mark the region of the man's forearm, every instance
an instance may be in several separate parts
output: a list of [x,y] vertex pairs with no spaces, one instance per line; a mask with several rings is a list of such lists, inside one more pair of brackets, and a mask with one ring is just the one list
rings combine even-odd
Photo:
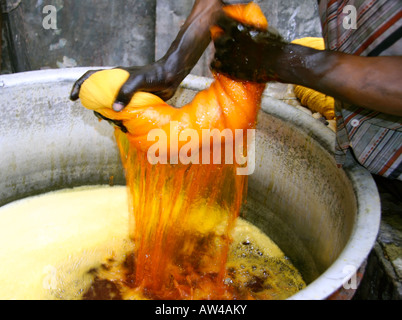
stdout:
[[210,28],[214,25],[218,15],[222,13],[222,4],[221,0],[196,0],[194,5],[192,11],[181,28],[176,38],[163,58],[167,70],[170,75],[176,79],[180,78],[181,81],[191,70],[195,65],[211,41]]
[[328,51],[320,51],[296,45],[288,45],[278,60],[279,62],[275,68],[279,79],[284,82],[302,85],[316,90],[343,101],[361,106],[373,110],[395,115],[402,116],[402,57],[363,57]]

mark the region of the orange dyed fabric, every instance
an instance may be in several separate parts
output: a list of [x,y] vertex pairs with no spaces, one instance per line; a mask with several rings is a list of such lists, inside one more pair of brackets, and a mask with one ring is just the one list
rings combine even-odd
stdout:
[[[188,128],[196,130],[200,136],[203,129],[216,129],[220,130],[227,129],[247,129],[254,128],[262,94],[265,88],[265,84],[260,84],[244,81],[235,81],[221,74],[214,73],[215,80],[209,88],[198,93],[192,102],[180,108],[172,107],[158,97],[149,93],[141,92],[137,93],[125,109],[120,112],[116,112],[111,108],[121,85],[128,79],[129,73],[120,69],[99,71],[91,76],[82,86],[80,96],[82,102],[85,107],[96,111],[110,119],[122,121],[129,132],[128,136],[131,142],[135,143],[141,150],[146,151],[155,142],[147,140],[148,134],[152,129],[163,129],[169,138],[172,122],[177,123],[177,129],[179,133]],[[259,7],[253,3],[246,5],[238,5],[228,6],[224,8],[228,15],[243,22],[262,28],[268,27],[267,21]],[[213,37],[219,37],[219,28],[215,27],[211,30]],[[182,142],[179,148],[186,143]]]
[[[236,163],[206,164],[150,164],[146,151],[156,142],[146,139],[152,129],[161,129],[166,133],[168,148],[170,141],[169,137],[173,123],[179,133],[192,128],[202,137],[202,129],[234,130],[254,129],[261,99],[265,85],[248,82],[235,81],[219,74],[214,74],[215,80],[209,88],[198,93],[190,103],[180,108],[174,108],[152,94],[142,92],[135,94],[128,106],[121,112],[112,111],[112,105],[120,87],[128,79],[128,72],[114,69],[95,73],[82,85],[80,97],[84,106],[100,113],[107,118],[121,121],[128,130],[127,135],[116,128],[116,139],[119,145],[129,191],[130,235],[134,242],[133,268],[123,281],[130,289],[135,297],[138,292],[146,298],[157,299],[249,299],[249,292],[240,292],[225,282],[227,256],[231,241],[231,233],[243,202],[247,185],[247,176],[238,175],[236,169],[240,166]],[[226,12],[233,17],[249,24],[255,21],[258,27],[267,27],[266,20],[258,6],[252,4],[225,7]],[[213,28],[213,36],[219,36],[219,29]]]

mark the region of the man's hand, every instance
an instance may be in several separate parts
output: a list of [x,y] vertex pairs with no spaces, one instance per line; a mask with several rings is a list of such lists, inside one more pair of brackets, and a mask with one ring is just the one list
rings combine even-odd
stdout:
[[[121,88],[114,103],[113,108],[116,111],[121,111],[130,101],[134,94],[138,91],[143,91],[152,93],[158,96],[164,100],[170,99],[176,91],[180,83],[181,79],[175,80],[165,69],[163,61],[161,60],[152,64],[140,67],[131,67],[127,68],[123,67],[118,68],[128,71],[130,74],[129,78]],[[87,72],[78,80],[76,82],[73,87],[69,98],[74,101],[78,99],[81,86],[90,76],[100,70],[92,70]]]
[[[130,72],[130,77],[122,87],[113,106],[114,111],[121,111],[128,103],[136,91],[144,91],[152,93],[158,96],[164,100],[167,100],[173,96],[183,79],[188,75],[210,43],[210,28],[214,25],[217,18],[221,13],[223,4],[221,0],[196,0],[190,14],[181,28],[176,38],[163,58],[152,64],[141,67],[120,68]],[[78,99],[81,86],[96,70],[88,72],[77,81],[73,87],[70,97],[73,101]]]
[[114,111],[121,111],[130,101],[133,95],[138,91],[149,92],[155,94],[165,101],[170,99],[175,93],[182,79],[173,77],[171,73],[167,72],[162,62],[159,61],[153,64],[141,67],[120,68],[130,72],[130,75],[128,79],[122,87],[119,92],[113,107]]
[[224,32],[214,41],[216,51],[215,57],[210,67],[217,71],[226,74],[231,77],[241,80],[247,80],[255,82],[267,82],[273,80],[277,80],[277,75],[274,68],[284,49],[287,44],[276,30],[272,28],[265,30],[260,30],[253,27],[242,24],[226,16],[221,16],[217,24]]

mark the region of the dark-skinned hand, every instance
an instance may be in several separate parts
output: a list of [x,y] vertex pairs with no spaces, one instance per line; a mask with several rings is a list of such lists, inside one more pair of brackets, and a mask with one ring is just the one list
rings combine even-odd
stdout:
[[217,24],[223,31],[221,35],[214,40],[216,52],[211,67],[214,70],[227,75],[232,78],[262,83],[274,80],[278,80],[274,67],[281,55],[287,43],[274,28],[268,28],[268,30],[261,30],[254,27],[243,24],[226,16],[221,16]]
[[[113,108],[116,111],[121,111],[130,101],[134,94],[138,91],[143,91],[152,93],[160,97],[161,99],[166,100],[170,99],[176,91],[180,83],[181,79],[175,80],[171,73],[167,71],[163,60],[158,61],[149,65],[138,67],[118,67],[121,69],[128,71],[130,75],[128,79],[121,88],[114,103]],[[74,101],[78,99],[81,86],[90,76],[101,70],[91,70],[87,72],[79,79],[74,84],[69,98]]]

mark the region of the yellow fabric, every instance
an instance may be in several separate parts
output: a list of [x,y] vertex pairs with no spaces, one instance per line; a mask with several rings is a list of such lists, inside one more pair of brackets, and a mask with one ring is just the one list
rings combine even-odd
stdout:
[[306,46],[314,49],[321,50],[325,50],[325,43],[323,38],[313,37],[304,37],[306,38],[297,39],[291,42],[294,44],[296,44]]
[[[335,116],[334,104],[335,102],[334,98],[312,89],[301,86],[295,86],[295,94],[298,99],[300,99],[302,105],[305,106],[314,112],[318,112],[324,116],[328,120],[333,120]],[[325,50],[325,44],[323,38],[310,37],[295,40],[291,43],[310,47],[319,50]]]

